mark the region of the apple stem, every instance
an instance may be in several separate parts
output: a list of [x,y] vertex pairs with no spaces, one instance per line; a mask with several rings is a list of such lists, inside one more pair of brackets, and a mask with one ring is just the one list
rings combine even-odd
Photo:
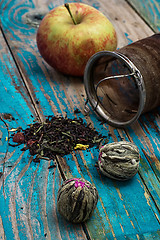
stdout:
[[69,4],[67,3],[64,4],[64,5],[67,9],[71,17],[74,24],[77,25],[77,23],[74,18],[70,10]]

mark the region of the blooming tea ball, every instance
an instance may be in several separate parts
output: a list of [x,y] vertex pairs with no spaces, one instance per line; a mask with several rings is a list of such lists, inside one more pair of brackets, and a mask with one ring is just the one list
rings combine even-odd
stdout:
[[102,173],[108,177],[118,180],[127,180],[131,178],[137,173],[139,168],[140,156],[139,151],[136,145],[130,142],[124,141],[119,141],[121,142],[116,142],[104,145],[100,150],[99,154],[98,163],[99,168]]
[[83,222],[90,218],[91,215],[96,207],[98,200],[98,192],[95,186],[94,186],[88,181],[82,178],[72,178],[63,182],[63,183],[58,192],[57,203],[57,208],[60,214],[69,221],[74,223],[78,223]]

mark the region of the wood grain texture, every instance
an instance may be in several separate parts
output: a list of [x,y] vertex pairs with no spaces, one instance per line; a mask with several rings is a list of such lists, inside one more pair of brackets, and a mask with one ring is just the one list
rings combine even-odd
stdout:
[[159,19],[160,11],[160,1],[158,0],[140,0],[142,1],[136,0],[127,0],[136,10],[140,15],[148,24],[155,32],[159,32],[160,30],[160,17]]
[[[92,239],[158,239],[160,234],[159,229],[159,157],[159,109],[155,112],[147,114],[141,117],[139,121],[125,130],[123,129],[119,130],[102,123],[95,115],[92,110],[88,116],[84,116],[84,104],[86,96],[83,84],[83,79],[79,78],[66,77],[49,67],[42,59],[37,49],[35,38],[37,29],[25,23],[26,13],[34,13],[39,10],[40,5],[45,6],[46,11],[64,2],[64,1],[45,2],[41,1],[11,1],[3,0],[1,3],[2,15],[1,19],[3,32],[6,38],[23,78],[24,83],[27,89],[36,111],[41,119],[45,119],[45,115],[56,114],[66,115],[71,118],[76,117],[82,117],[85,122],[91,122],[93,127],[108,138],[109,142],[118,141],[123,139],[134,141],[139,148],[142,157],[140,169],[139,173],[132,180],[125,182],[119,182],[111,180],[103,176],[95,166],[98,158],[98,149],[94,148],[84,151],[77,151],[63,158],[58,157],[58,162],[65,177],[83,177],[91,182],[96,186],[100,196],[96,210],[90,220],[86,223],[85,227],[89,237]],[[48,169],[49,163],[43,162],[38,166],[34,167],[30,161],[27,166],[25,160],[30,156],[23,154],[24,164],[21,160],[22,156],[14,159],[17,161],[12,177],[6,184],[7,189],[11,184],[10,188],[15,193],[11,194],[12,202],[9,195],[7,206],[10,206],[12,217],[9,223],[3,221],[4,215],[1,217],[0,222],[2,222],[2,236],[7,235],[6,226],[13,227],[10,231],[11,237],[16,236],[17,239],[25,239],[24,236],[29,239],[39,238],[39,237],[51,239],[76,239],[74,229],[77,233],[77,239],[83,239],[84,235],[81,231],[81,226],[75,226],[68,223],[58,215],[54,204],[58,188],[60,184],[60,178],[57,169],[54,169],[54,182]],[[134,11],[127,5],[125,1],[119,1],[113,0],[108,3],[103,0],[99,1],[82,1],[95,7],[103,12],[113,23],[116,28],[120,47],[137,40],[150,35],[153,33],[150,29]],[[21,194],[17,191],[20,184],[27,189]],[[25,209],[25,213],[21,214],[21,203],[24,203]],[[78,115],[73,112],[77,108],[81,111]],[[22,215],[28,219],[23,223]],[[20,230],[23,230],[24,235],[20,235]],[[20,199],[16,206],[16,198]],[[19,176],[16,182],[13,178]],[[29,173],[29,178],[25,174]],[[28,178],[33,180],[28,182]],[[13,213],[16,212],[16,218]],[[21,123],[19,121],[16,126]],[[18,224],[16,219],[19,219]],[[53,208],[54,218],[52,212]]]
[[82,239],[87,239],[81,225],[73,226],[64,221],[57,213],[56,207],[57,193],[62,181],[60,174],[57,167],[49,169],[49,165],[53,165],[53,162],[42,162],[39,164],[32,162],[32,158],[28,152],[22,152],[21,150],[22,146],[16,148],[8,145],[8,138],[13,132],[7,132],[20,126],[25,128],[35,120],[37,119],[37,113],[34,108],[30,97],[29,96],[15,63],[0,31],[0,87],[1,91],[0,102],[0,166],[0,172],[4,174],[0,177],[0,206],[0,239]]

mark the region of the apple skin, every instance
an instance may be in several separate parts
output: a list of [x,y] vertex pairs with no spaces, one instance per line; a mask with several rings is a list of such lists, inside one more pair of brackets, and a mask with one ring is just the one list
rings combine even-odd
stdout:
[[111,51],[115,50],[117,46],[117,38],[115,30],[113,26],[109,20],[99,11],[93,7],[82,3],[68,3],[73,16],[77,23],[75,26],[70,15],[68,11],[64,5],[56,7],[47,14],[42,20],[38,29],[36,38],[37,40],[37,44],[40,54],[49,65],[66,75],[78,76],[82,76],[87,62],[91,56],[97,52],[104,50]]

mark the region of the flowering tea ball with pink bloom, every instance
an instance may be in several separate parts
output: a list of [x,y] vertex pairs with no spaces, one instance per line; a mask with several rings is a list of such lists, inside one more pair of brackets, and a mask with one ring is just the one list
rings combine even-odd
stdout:
[[88,181],[82,178],[72,178],[65,181],[64,181],[58,192],[57,203],[57,208],[59,212],[63,217],[69,221],[74,223],[78,223],[83,222],[90,218],[97,204],[98,200],[98,192],[95,186],[94,186]]

